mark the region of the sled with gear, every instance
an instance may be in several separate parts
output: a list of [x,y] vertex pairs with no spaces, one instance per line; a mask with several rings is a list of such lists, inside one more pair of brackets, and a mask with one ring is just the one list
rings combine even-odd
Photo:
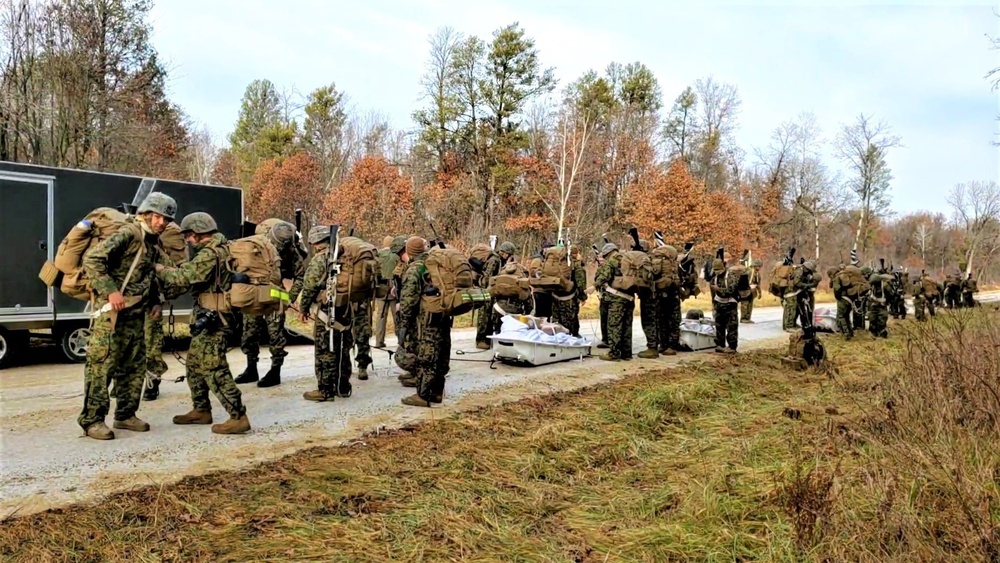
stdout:
[[679,343],[681,350],[686,351],[697,351],[715,348],[716,326],[714,320],[704,316],[703,312],[697,309],[693,309],[687,313],[681,323]]
[[540,318],[526,315],[506,315],[501,320],[501,332],[487,337],[494,342],[494,359],[504,364],[534,367],[572,360],[582,360],[591,354],[593,340],[586,338],[577,338],[570,335],[567,329],[556,323],[549,323]]

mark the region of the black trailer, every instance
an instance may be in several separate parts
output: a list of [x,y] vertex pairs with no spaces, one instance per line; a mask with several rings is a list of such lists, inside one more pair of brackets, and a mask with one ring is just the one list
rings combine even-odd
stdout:
[[[68,360],[79,362],[85,359],[91,305],[62,294],[58,288],[49,288],[37,277],[42,264],[52,258],[60,241],[80,219],[97,207],[116,207],[122,204],[132,204],[142,182],[153,182],[153,191],[165,193],[178,201],[177,221],[189,212],[202,211],[210,213],[216,220],[222,233],[229,238],[239,238],[244,218],[243,191],[238,188],[72,169],[47,167],[0,161],[0,368],[6,367],[29,344],[29,330],[49,330]],[[189,295],[173,301],[175,318],[186,322],[192,303]]]

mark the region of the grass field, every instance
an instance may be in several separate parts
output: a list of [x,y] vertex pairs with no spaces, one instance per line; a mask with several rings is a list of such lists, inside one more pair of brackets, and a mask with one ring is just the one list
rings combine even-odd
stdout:
[[725,561],[754,559],[776,561],[987,560],[999,556],[996,517],[998,503],[1000,391],[994,366],[1000,365],[1000,322],[987,310],[940,314],[934,323],[894,322],[892,339],[876,341],[864,335],[848,344],[833,336],[826,340],[832,362],[825,370],[791,371],[780,363],[781,351],[762,351],[664,370],[642,372],[612,384],[497,406],[359,440],[342,448],[309,450],[245,472],[188,478],[178,484],[119,494],[96,506],[70,508],[13,520],[0,527],[0,556],[10,561],[273,561],[278,560],[421,561]]

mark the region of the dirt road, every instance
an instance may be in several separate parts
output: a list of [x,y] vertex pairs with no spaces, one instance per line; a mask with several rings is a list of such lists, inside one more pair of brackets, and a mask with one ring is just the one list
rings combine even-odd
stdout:
[[[402,406],[399,400],[413,391],[397,384],[397,369],[383,352],[374,349],[375,373],[367,382],[355,381],[353,397],[323,404],[303,401],[302,393],[315,387],[311,346],[290,347],[280,387],[265,389],[241,385],[253,430],[244,436],[214,436],[208,426],[175,426],[171,416],[189,411],[190,401],[187,384],[163,381],[159,400],[142,404],[138,415],[153,426],[149,433],[136,433],[118,430],[114,441],[102,442],[86,438],[75,422],[82,405],[82,365],[45,365],[21,367],[0,372],[0,422],[2,426],[2,464],[0,478],[0,518],[78,502],[93,501],[111,493],[142,485],[168,483],[189,475],[216,470],[243,468],[308,447],[337,445],[379,428],[397,427],[416,420],[444,417],[455,411],[562,390],[582,387],[640,370],[658,368],[705,356],[705,352],[683,354],[673,357],[608,364],[594,358],[534,368],[498,366],[490,370],[491,351],[453,356],[453,361],[443,405],[429,409]],[[742,349],[779,344],[788,337],[780,329],[780,308],[763,308],[753,312],[758,324],[740,324]],[[452,351],[475,352],[473,330],[455,330]],[[233,373],[240,373],[246,364],[238,348],[228,354]],[[171,356],[169,379],[183,374],[183,367]],[[636,317],[634,343],[637,352],[645,342]],[[583,336],[592,336],[597,329],[597,321],[583,321]],[[213,397],[215,420],[222,421],[227,415]],[[261,365],[266,370],[269,363],[266,350]]]

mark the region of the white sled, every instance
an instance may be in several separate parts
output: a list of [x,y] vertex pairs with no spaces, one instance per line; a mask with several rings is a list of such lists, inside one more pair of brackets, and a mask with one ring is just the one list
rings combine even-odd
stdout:
[[713,319],[701,318],[703,319],[684,319],[681,323],[679,344],[682,349],[690,351],[699,351],[714,348],[715,344],[716,328]]
[[835,333],[839,331],[836,321],[836,308],[823,307],[825,308],[817,308],[814,310],[813,323],[816,328],[821,331]]
[[593,342],[589,339],[572,337],[565,333],[565,329],[557,326],[557,334],[549,334],[531,326],[537,326],[537,320],[531,317],[521,316],[528,324],[508,315],[502,318],[501,330],[499,334],[488,336],[493,342],[494,359],[506,364],[537,366],[583,358],[590,355]]

